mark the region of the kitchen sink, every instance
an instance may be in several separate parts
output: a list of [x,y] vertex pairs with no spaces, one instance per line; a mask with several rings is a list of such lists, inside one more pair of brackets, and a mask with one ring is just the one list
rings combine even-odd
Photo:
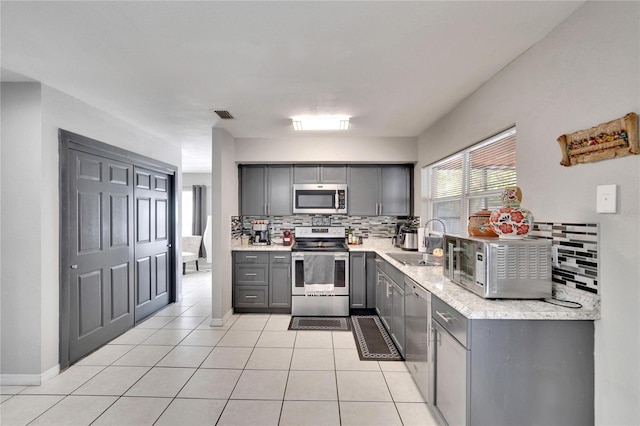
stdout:
[[442,266],[442,259],[429,254],[421,253],[410,253],[388,252],[386,254],[395,260],[407,266]]

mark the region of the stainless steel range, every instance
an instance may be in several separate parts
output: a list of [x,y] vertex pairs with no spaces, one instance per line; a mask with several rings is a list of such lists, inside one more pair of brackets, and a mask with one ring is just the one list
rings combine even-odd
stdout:
[[345,243],[345,227],[317,227],[295,227],[295,243],[292,247],[292,316],[349,316],[349,258],[348,247]]

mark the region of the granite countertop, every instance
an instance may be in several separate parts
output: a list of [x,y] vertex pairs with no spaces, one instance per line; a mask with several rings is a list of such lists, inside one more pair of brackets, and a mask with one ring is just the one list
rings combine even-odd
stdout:
[[[469,319],[510,319],[533,320],[595,320],[600,319],[600,297],[583,291],[573,289],[561,284],[553,284],[554,296],[560,299],[575,301],[582,304],[582,308],[577,309],[567,308],[536,300],[496,300],[484,299],[444,278],[441,267],[407,266],[391,258],[387,253],[404,252],[392,245],[390,239],[364,239],[363,244],[359,245],[349,245],[350,252],[374,252],[418,284],[454,308]],[[281,245],[259,246],[241,246],[239,240],[232,240],[232,250],[245,251],[290,251],[290,247],[285,247]]]
[[273,240],[271,245],[251,245],[253,244],[246,245],[242,245],[240,239],[232,239],[231,243],[231,247],[232,251],[291,251],[291,246],[283,246],[281,242],[276,244]]

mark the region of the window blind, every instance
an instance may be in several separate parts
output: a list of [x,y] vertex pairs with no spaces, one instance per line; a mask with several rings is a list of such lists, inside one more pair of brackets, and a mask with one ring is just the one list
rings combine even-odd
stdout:
[[491,210],[500,206],[500,196],[503,188],[517,184],[516,161],[516,131],[514,127],[481,142],[461,152],[455,154],[427,167],[427,174],[429,182],[427,195],[431,217],[443,220],[447,226],[447,233],[462,233],[466,232],[468,216],[472,213],[485,208]]

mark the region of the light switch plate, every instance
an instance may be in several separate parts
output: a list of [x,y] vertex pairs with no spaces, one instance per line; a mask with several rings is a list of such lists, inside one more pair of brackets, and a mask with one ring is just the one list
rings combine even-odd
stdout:
[[617,185],[597,185],[597,190],[596,213],[617,213]]

